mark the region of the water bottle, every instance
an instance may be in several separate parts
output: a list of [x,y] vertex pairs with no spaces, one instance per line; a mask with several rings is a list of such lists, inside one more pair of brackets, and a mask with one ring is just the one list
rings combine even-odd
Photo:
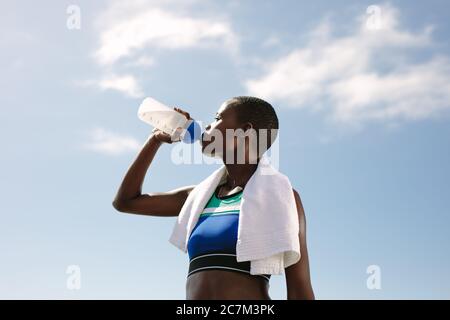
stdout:
[[146,97],[142,102],[138,110],[138,115],[139,119],[170,135],[173,141],[177,141],[179,139],[186,143],[192,143],[198,140],[201,135],[201,129],[199,124],[195,120],[186,118],[186,116],[180,113],[160,102],[150,97]]

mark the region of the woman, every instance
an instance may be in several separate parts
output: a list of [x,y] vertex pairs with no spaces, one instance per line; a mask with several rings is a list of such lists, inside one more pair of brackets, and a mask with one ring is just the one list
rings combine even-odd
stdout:
[[[234,208],[238,207],[243,188],[257,168],[260,157],[270,147],[277,135],[271,135],[271,129],[278,129],[278,119],[272,106],[262,99],[240,95],[224,102],[216,114],[215,121],[206,127],[201,139],[202,151],[206,155],[222,158],[227,170],[227,175],[217,188],[204,210],[190,236],[188,247],[191,268],[195,261],[205,256],[205,250],[217,250],[221,246],[222,252],[227,252],[228,260],[236,252],[226,251],[235,248],[238,210],[223,211],[231,214],[212,217],[207,211],[212,206],[215,212],[220,211],[222,206],[233,204]],[[159,148],[163,143],[174,143],[169,135],[155,128],[125,176],[113,202],[114,208],[121,212],[146,215],[172,217],[178,215],[189,194],[195,186],[186,186],[167,192],[142,194],[141,188],[145,175]],[[252,299],[269,300],[269,281],[266,275],[251,275],[248,271],[249,263],[238,262],[235,260],[226,262],[235,264],[235,268],[199,268],[188,274],[186,285],[186,299]],[[299,237],[301,258],[297,263],[285,268],[287,299],[314,299],[314,294],[311,286],[306,238],[306,224],[304,212],[300,197],[297,191],[293,189],[300,225]],[[268,129],[267,148],[258,152],[256,158],[247,137],[244,144],[238,143],[236,136],[227,136],[226,129],[236,130],[241,129],[245,132],[250,129]],[[210,148],[218,133],[224,138],[220,147]],[[244,151],[244,161],[236,161],[239,147]],[[226,155],[231,149],[234,161],[227,161]],[[190,114],[178,108],[174,109],[190,119]],[[214,230],[206,230],[212,226]]]

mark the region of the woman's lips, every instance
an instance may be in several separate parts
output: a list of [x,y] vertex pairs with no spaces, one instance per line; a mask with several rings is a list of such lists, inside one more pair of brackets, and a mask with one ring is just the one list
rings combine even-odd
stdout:
[[207,141],[205,139],[205,133],[204,131],[201,135],[201,139],[200,141],[203,149],[206,145],[207,143]]
[[206,132],[206,131],[202,133],[201,138],[201,144],[203,149],[208,145],[214,141],[215,141],[215,137],[210,135]]
[[211,136],[209,136],[206,132],[206,131],[202,133],[201,137],[203,142],[211,142]]

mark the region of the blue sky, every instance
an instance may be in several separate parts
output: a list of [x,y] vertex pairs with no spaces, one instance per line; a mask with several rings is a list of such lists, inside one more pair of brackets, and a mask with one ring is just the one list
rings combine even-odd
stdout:
[[[208,124],[223,101],[236,95],[253,95],[266,99],[276,108],[280,120],[279,167],[299,192],[305,209],[312,282],[317,299],[450,299],[450,245],[448,196],[450,192],[450,65],[448,3],[444,1],[419,2],[319,1],[167,1],[127,1],[126,6],[117,1],[41,1],[38,7],[30,1],[2,2],[0,25],[0,85],[2,165],[0,171],[1,213],[0,236],[0,298],[65,298],[184,299],[188,257],[168,242],[175,219],[120,214],[110,204],[126,171],[152,129],[137,118],[137,108],[146,95],[188,111],[193,118]],[[200,182],[217,168],[219,164],[174,164],[171,160],[172,145],[163,145],[151,166],[143,186],[143,192],[164,191]],[[81,267],[81,289],[68,290],[66,269],[72,264]],[[270,292],[272,299],[286,299],[285,279],[281,274],[272,278]],[[380,266],[381,290],[368,290],[366,283],[369,265]],[[74,12],[67,9],[74,4],[80,11],[80,29],[66,27]],[[374,4],[378,15],[366,9]]]

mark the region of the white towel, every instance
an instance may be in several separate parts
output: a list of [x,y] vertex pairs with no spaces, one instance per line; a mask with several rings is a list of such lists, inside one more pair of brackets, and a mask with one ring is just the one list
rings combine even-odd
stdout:
[[[247,183],[244,188],[241,200],[238,227],[238,238],[236,246],[237,262],[250,261],[252,275],[259,274],[283,274],[285,268],[299,261],[300,257],[299,228],[299,222],[295,199],[292,187],[288,177],[282,174],[271,165],[264,154],[259,162],[256,170]],[[226,177],[226,167],[223,165],[200,183],[190,192],[179,214],[169,241],[185,253],[187,252],[187,242],[191,232],[195,226],[202,211],[217,187]]]

